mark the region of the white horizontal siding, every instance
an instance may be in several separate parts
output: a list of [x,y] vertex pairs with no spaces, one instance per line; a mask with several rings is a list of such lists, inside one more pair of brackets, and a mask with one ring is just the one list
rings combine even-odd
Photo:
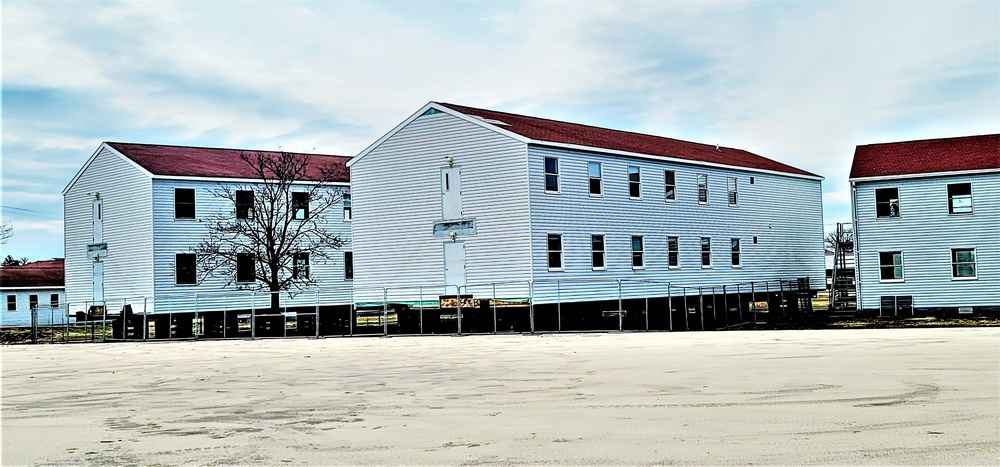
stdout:
[[[434,222],[442,219],[440,171],[447,157],[453,157],[455,167],[461,167],[463,217],[477,219],[477,234],[460,238],[466,243],[467,284],[522,280],[523,286],[516,293],[523,296],[530,276],[530,245],[528,240],[527,183],[525,178],[526,150],[523,143],[445,113],[418,117],[352,165],[352,187],[354,207],[355,283],[358,301],[382,300],[382,287],[389,287],[390,301],[419,300],[418,286],[444,285],[443,238],[434,238],[432,229]],[[433,300],[443,291],[428,292]]]
[[[168,180],[156,179],[153,183],[153,211],[155,299],[151,304],[154,312],[192,311],[197,303],[198,310],[213,310],[270,306],[265,292],[252,293],[239,290],[235,284],[227,286],[227,278],[216,275],[205,277],[199,276],[200,283],[196,285],[176,285],[175,254],[192,252],[208,233],[207,219],[214,214],[233,215],[234,207],[231,201],[216,196],[211,192],[223,186],[221,182]],[[332,259],[324,261],[318,258],[310,257],[310,275],[319,283],[308,291],[282,295],[282,306],[312,305],[318,292],[322,304],[337,304],[350,303],[351,282],[344,279],[343,254],[336,251]],[[342,204],[338,203],[327,212],[321,225],[340,236],[344,242],[343,251],[350,251],[352,247],[350,222],[343,221]],[[191,188],[195,190],[196,219],[174,219],[174,188]],[[239,184],[240,189],[254,189],[254,184]]]
[[[787,280],[809,276],[815,289],[823,287],[824,266],[821,182],[799,178],[579,152],[553,148],[529,146],[529,162],[534,279],[538,283],[555,281],[568,282],[626,279],[669,282],[673,286],[700,287],[783,279]],[[616,298],[617,289],[606,284],[599,286],[579,285],[568,291],[563,284],[558,294],[563,301]],[[547,267],[546,235],[550,233],[563,234],[564,271],[549,271]],[[547,156],[559,158],[559,194],[546,193],[544,187],[543,158]],[[605,234],[607,270],[592,271],[590,234]],[[632,234],[644,236],[645,269],[632,270],[630,242]],[[602,162],[603,196],[589,196],[589,161]],[[641,199],[629,199],[627,168],[630,164],[641,168]],[[679,236],[679,269],[668,269],[667,236]],[[702,269],[700,255],[700,237],[711,237],[713,267]],[[664,170],[675,170],[676,201],[665,201]],[[697,174],[709,175],[709,203],[698,204]],[[742,268],[731,267],[730,238],[741,238]],[[738,207],[728,204],[727,179],[730,175],[738,177]],[[554,286],[536,287],[536,302],[554,300]],[[630,295],[639,296],[647,287],[632,284]]]
[[[7,326],[31,326],[30,296],[35,294],[38,299],[38,324],[56,324],[66,322],[65,294],[63,288],[40,288],[36,289],[21,289],[13,290],[0,288],[0,327]],[[11,295],[15,299],[15,311],[8,310],[8,299]],[[58,294],[58,306],[54,308],[51,305],[51,294]]]
[[115,152],[103,145],[75,183],[64,195],[64,219],[65,283],[66,299],[74,310],[83,309],[85,302],[93,299],[93,261],[87,254],[87,246],[93,242],[92,204],[97,192],[103,201],[103,240],[108,244],[108,254],[104,261],[104,297],[151,295],[153,282],[152,247],[151,181],[148,176]]
[[[856,210],[855,228],[858,271],[860,275],[858,308],[872,310],[880,308],[880,296],[911,295],[914,308],[982,306],[1000,306],[1000,174],[972,175],[856,183],[854,195]],[[976,248],[978,280],[952,280],[951,248]],[[879,280],[878,254],[882,251],[903,251],[904,282],[884,283]],[[950,215],[948,211],[947,184],[972,183],[974,213]],[[899,217],[878,219],[875,210],[875,188],[897,187],[899,191]]]

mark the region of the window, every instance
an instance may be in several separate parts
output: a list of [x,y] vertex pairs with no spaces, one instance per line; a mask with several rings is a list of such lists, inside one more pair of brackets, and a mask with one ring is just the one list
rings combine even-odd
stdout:
[[753,243],[756,244],[758,243],[758,238],[757,236],[753,236]]
[[53,308],[59,308],[60,306],[60,299],[59,294],[51,294],[50,297],[50,307]]
[[547,246],[548,268],[551,270],[557,270],[562,269],[563,265],[562,260],[562,236],[559,234],[547,234]]
[[592,235],[591,241],[592,247],[592,268],[596,270],[606,269],[605,242],[604,235]]
[[637,166],[628,166],[629,194],[630,198],[633,198],[637,199],[641,197],[641,191],[640,168]]
[[912,296],[880,296],[880,311],[882,314],[889,315],[912,314],[913,312]]
[[731,238],[731,263],[733,267],[741,267],[741,261],[740,238]]
[[957,184],[951,184],[947,185],[949,205],[949,214],[955,214],[973,213],[971,183],[959,183]]
[[253,209],[254,199],[254,195],[253,191],[245,190],[239,190],[235,192],[235,213],[237,219],[247,219],[251,218]]
[[709,237],[702,237],[700,242],[701,248],[701,262],[703,268],[711,268],[711,241]]
[[665,200],[675,200],[676,194],[676,187],[675,172],[671,170],[667,170],[664,172],[665,188]]
[[559,192],[559,183],[558,179],[559,175],[558,164],[558,159],[553,157],[545,157],[544,160],[545,187],[545,191],[550,192]]
[[750,178],[749,176],[749,184],[751,185],[755,184],[755,179],[752,175]]
[[195,190],[186,188],[175,188],[175,219],[195,219]]
[[975,249],[951,249],[952,263],[952,270],[953,278],[958,279],[972,279],[977,278]]
[[602,195],[602,166],[600,162],[588,162],[589,188],[589,193],[592,195]]
[[880,281],[903,281],[903,268],[902,255],[901,251],[892,251],[888,252],[879,252]]
[[633,269],[639,269],[644,268],[644,254],[643,237],[634,235],[631,237],[632,265]]
[[679,241],[678,237],[674,236],[667,237],[668,263],[668,267],[675,268],[679,267]]
[[342,195],[343,213],[343,221],[352,221],[352,203],[351,196],[348,192]]
[[32,294],[30,295],[29,296],[29,310],[37,310],[38,308],[38,295],[36,294]]
[[353,272],[353,252],[348,251],[344,253],[344,276],[345,280],[353,280],[354,273]]
[[728,200],[730,206],[734,206],[738,204],[737,189],[737,177],[728,177]]
[[894,188],[881,188],[875,190],[876,206],[876,214],[878,218],[899,217],[899,205],[898,188],[892,187]]
[[16,311],[16,295],[7,295],[7,311]]
[[698,196],[698,203],[708,203],[708,176],[705,174],[697,174]]
[[292,206],[293,218],[297,220],[306,220],[309,216],[309,193],[305,192],[292,192]]
[[196,255],[192,253],[180,253],[175,255],[175,281],[177,285],[191,285],[197,283],[196,268]]
[[308,252],[299,252],[293,254],[293,264],[292,279],[309,279],[309,256]]
[[252,253],[237,253],[236,270],[236,283],[251,283],[255,281],[255,255]]

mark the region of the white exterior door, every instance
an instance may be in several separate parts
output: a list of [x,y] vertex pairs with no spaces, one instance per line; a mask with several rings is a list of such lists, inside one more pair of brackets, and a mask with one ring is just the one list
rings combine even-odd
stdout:
[[442,219],[460,219],[462,215],[461,182],[461,176],[460,167],[446,167],[441,169],[442,216]]
[[93,261],[93,301],[104,301],[104,292],[103,288],[104,282],[104,261]]
[[444,258],[445,282],[448,288],[446,293],[457,292],[456,286],[466,286],[466,263],[465,246],[464,242],[444,242]]

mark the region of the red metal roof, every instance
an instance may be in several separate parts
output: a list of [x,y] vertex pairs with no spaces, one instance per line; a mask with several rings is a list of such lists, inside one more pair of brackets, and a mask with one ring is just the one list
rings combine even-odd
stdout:
[[850,178],[878,177],[992,169],[1000,168],[1000,134],[933,139],[914,141],[861,145],[856,147]]
[[[266,151],[160,145],[112,142],[105,143],[118,151],[154,175],[252,179],[259,178],[248,164],[239,158],[244,153],[278,156],[280,152]],[[307,175],[302,181],[316,181],[323,180],[323,170],[332,170],[334,175],[332,182],[349,182],[349,174],[346,164],[351,157],[314,154],[290,153],[296,155],[309,156]]]
[[721,147],[717,151],[716,146],[657,136],[583,125],[489,110],[480,109],[445,103],[438,104],[464,114],[504,123],[493,125],[528,138],[540,143],[547,142],[577,145],[600,149],[621,151],[732,166],[819,177],[815,174],[757,155],[741,149]]
[[63,287],[65,282],[64,277],[64,259],[58,258],[50,260],[32,262],[22,266],[10,266],[0,267],[0,287],[35,287],[39,288],[56,287]]

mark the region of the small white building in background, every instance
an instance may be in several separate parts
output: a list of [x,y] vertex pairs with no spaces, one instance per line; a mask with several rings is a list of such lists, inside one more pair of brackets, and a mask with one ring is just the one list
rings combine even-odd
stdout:
[[857,146],[850,176],[855,234],[855,257],[858,275],[858,310],[886,315],[905,315],[927,313],[1000,313],[1000,135],[987,135],[865,145]]
[[[441,103],[430,102],[350,161],[355,216],[353,224],[357,301],[418,301],[460,291],[480,297],[533,298],[536,303],[606,300],[618,297],[617,280],[659,281],[661,285],[694,287],[806,278],[814,291],[825,288],[821,177],[744,150]],[[626,283],[628,296],[643,297],[650,284]]]
[[[235,285],[226,286],[227,279],[220,277],[199,277],[193,272],[192,251],[207,235],[206,217],[219,213],[236,213],[233,203],[211,193],[226,185],[252,188],[261,181],[240,157],[242,153],[278,154],[270,151],[241,150],[110,142],[101,145],[64,189],[64,218],[66,298],[71,313],[86,310],[96,303],[107,302],[108,312],[116,313],[127,303],[134,312],[163,313],[173,311],[213,310],[269,306],[266,294],[251,301],[247,293],[240,293]],[[327,213],[326,227],[344,240],[343,252],[333,261],[309,263],[310,277],[318,279],[323,303],[350,303],[351,277],[351,241],[350,216],[342,213],[351,210],[349,202]],[[348,157],[310,154],[309,174],[319,178],[319,167],[334,168],[338,174],[330,189],[348,191],[349,180],[346,164]],[[296,305],[294,300],[283,297],[282,305]],[[309,292],[308,303],[315,304],[316,293]],[[295,183],[305,188],[312,180],[302,180]]]
[[24,265],[0,267],[0,294],[4,297],[3,308],[0,312],[0,326],[28,326],[32,324],[31,309],[37,310],[38,324],[54,324],[66,322],[67,317],[63,307],[65,302],[64,291],[64,262],[62,258],[48,260],[32,262]]

